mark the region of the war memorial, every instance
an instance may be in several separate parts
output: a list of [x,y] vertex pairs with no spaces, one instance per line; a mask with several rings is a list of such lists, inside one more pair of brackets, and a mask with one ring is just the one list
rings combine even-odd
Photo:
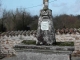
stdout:
[[44,7],[43,8],[40,12],[40,15],[38,23],[38,28],[37,32],[38,44],[42,44],[40,43],[45,44],[55,44],[56,40],[55,39],[55,35],[53,23],[52,18],[52,10],[48,8],[48,0],[43,0]]
[[[0,55],[3,54],[3,56],[7,55],[7,58],[0,59],[3,60],[79,60],[80,58],[76,58],[71,56],[74,56],[78,55],[78,57],[80,57],[80,55],[76,53],[79,52],[80,54],[79,50],[80,52],[80,33],[75,32],[77,33],[75,34],[61,34],[60,35],[59,30],[56,34],[55,31],[52,15],[52,11],[53,10],[49,9],[49,0],[43,0],[43,5],[44,5],[42,9],[41,8],[40,13],[38,21],[38,26],[37,30],[27,31],[17,31],[5,32],[0,35]],[[66,44],[63,45],[65,46],[61,46],[57,44],[57,42],[71,42],[71,46],[69,43],[66,43],[70,46],[66,46]],[[23,44],[26,41],[27,44]],[[28,43],[31,42],[30,44]],[[22,41],[23,43],[21,43]]]

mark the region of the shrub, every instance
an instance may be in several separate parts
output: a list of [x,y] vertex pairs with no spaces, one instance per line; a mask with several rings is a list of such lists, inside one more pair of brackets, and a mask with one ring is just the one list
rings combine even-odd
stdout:
[[28,45],[32,44],[35,45],[36,43],[36,41],[32,40],[24,40],[21,42]]

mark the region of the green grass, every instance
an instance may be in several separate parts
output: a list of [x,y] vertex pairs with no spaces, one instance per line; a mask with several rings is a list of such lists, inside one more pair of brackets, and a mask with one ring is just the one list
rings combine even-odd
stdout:
[[26,40],[22,41],[23,44],[30,45],[31,44],[36,45],[36,41],[32,40]]
[[[57,43],[53,45],[55,46],[74,46],[74,42],[56,42]],[[36,41],[32,40],[25,40],[21,42],[24,44],[28,45],[32,45],[30,44],[35,45],[36,45]]]
[[56,45],[59,46],[74,46],[74,42],[56,42]]

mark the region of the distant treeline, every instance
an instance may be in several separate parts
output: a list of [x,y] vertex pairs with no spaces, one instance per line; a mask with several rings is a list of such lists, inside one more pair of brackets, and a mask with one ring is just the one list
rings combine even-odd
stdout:
[[[29,12],[24,11],[26,10],[21,10],[17,9],[14,13],[14,11],[8,11],[4,10],[3,15],[3,16],[0,20],[0,32],[8,31],[12,31],[23,30],[36,30],[37,29],[38,21],[39,16],[35,15],[36,16],[32,16]],[[80,28],[80,15],[75,16],[73,15],[68,15],[65,14],[57,16],[54,17],[53,15],[53,21],[55,29],[66,28]]]

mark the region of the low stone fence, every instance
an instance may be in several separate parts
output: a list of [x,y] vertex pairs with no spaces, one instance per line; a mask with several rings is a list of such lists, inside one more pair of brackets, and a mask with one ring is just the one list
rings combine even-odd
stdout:
[[[33,40],[37,41],[36,34],[36,29],[35,31],[31,30],[33,31],[17,31],[5,32],[1,34],[0,35],[0,40],[1,48],[2,50],[0,51],[7,53],[11,52],[12,53],[13,53],[12,50],[13,52],[12,47],[15,46],[15,45],[20,43],[24,40]],[[74,42],[75,49],[76,51],[80,51],[80,34],[55,34],[56,40],[56,42]]]

